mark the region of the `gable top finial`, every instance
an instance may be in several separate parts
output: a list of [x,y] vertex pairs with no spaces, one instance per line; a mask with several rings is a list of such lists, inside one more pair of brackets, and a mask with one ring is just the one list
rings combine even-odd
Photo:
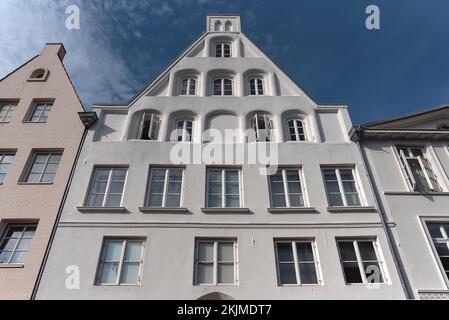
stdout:
[[240,15],[208,15],[206,19],[206,30],[209,32],[241,32]]

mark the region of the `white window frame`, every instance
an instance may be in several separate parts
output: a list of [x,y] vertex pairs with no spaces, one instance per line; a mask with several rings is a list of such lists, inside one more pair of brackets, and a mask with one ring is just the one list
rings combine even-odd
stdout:
[[342,198],[343,206],[331,206],[334,207],[351,207],[354,205],[348,205],[348,203],[345,194],[345,190],[343,186],[343,181],[341,177],[340,170],[351,170],[354,180],[354,182],[360,204],[355,207],[360,207],[365,206],[366,202],[361,191],[359,184],[359,179],[357,175],[354,167],[322,167],[323,180],[325,185],[326,193],[328,199],[329,207],[331,205],[328,188],[324,174],[324,170],[334,170],[336,174],[338,186],[339,186],[339,192]]
[[[239,284],[238,269],[238,244],[237,239],[231,238],[196,238],[195,241],[194,273],[194,285],[201,286],[236,286]],[[234,259],[233,263],[234,279],[234,283],[218,283],[218,265],[220,264],[218,260],[218,243],[233,243],[233,249]],[[213,264],[213,283],[198,283],[199,264]],[[213,243],[214,245],[213,261],[199,261],[199,243]],[[223,262],[228,264],[230,262]]]
[[[0,149],[0,167],[5,165],[6,169],[4,174],[5,178],[7,174],[10,166],[11,166],[13,161],[14,161],[15,156],[15,152],[7,151],[1,151]],[[5,157],[6,156],[12,156],[12,159],[10,163],[3,162]],[[3,180],[0,179],[0,185],[3,184]]]
[[[11,228],[19,227],[23,227],[20,236],[17,241],[12,250],[6,250],[11,252],[11,254],[8,260],[8,262],[4,263],[0,263],[0,266],[5,265],[23,265],[24,261],[15,263],[11,262],[11,260],[13,256],[16,252],[23,252],[27,253],[31,250],[32,243],[35,237],[37,229],[37,223],[7,223],[2,236],[1,239],[0,245],[2,245],[6,239],[8,233]],[[32,238],[24,238],[27,239],[31,239],[30,247],[25,250],[26,249],[18,249],[18,246],[22,239],[24,239],[23,237],[28,228],[36,228],[36,230],[35,230]],[[24,260],[26,255],[25,253]]]
[[[346,285],[375,285],[388,284],[389,282],[387,275],[386,267],[377,239],[369,238],[362,238],[350,239],[346,238],[338,239],[337,237],[337,250],[339,255],[340,265]],[[372,242],[375,253],[383,281],[382,282],[370,283],[367,280],[366,274],[366,270],[364,269],[363,262],[358,244],[358,242]],[[347,281],[342,258],[339,246],[339,242],[349,242],[353,245],[356,256],[358,266],[362,281],[362,283],[348,283]]]
[[440,269],[441,275],[446,286],[449,288],[449,278],[446,273],[446,271],[441,261],[440,255],[437,250],[435,244],[434,239],[433,239],[429,230],[429,225],[435,225],[440,227],[440,231],[444,238],[437,238],[437,243],[445,243],[449,248],[449,233],[444,230],[444,226],[449,226],[449,220],[445,219],[445,220],[426,219],[422,219],[423,227],[429,242],[429,244],[434,255],[436,264],[437,264],[439,269]]
[[166,203],[168,191],[169,175],[170,170],[174,170],[173,169],[182,171],[181,184],[180,201],[179,206],[174,208],[179,208],[183,207],[184,195],[184,186],[185,172],[185,168],[183,167],[151,167],[150,170],[149,178],[148,183],[148,189],[146,197],[146,201],[145,205],[149,207],[149,199],[151,187],[152,177],[153,171],[154,169],[165,170],[164,182],[164,186],[162,196],[162,206],[159,207],[155,206],[150,206],[153,208],[170,208],[172,207],[167,207]]
[[[220,78],[214,78],[212,81],[212,96],[216,96],[225,97],[234,96],[234,82],[232,78],[227,77],[224,77]],[[226,95],[225,92],[225,81],[228,80],[231,82],[231,93],[230,95]],[[216,94],[215,89],[215,83],[216,81],[220,81],[220,94]]]
[[[279,167],[276,171],[282,171],[282,175],[285,201],[286,205],[285,207],[274,207],[273,200],[273,192],[271,184],[271,176],[269,176],[269,184],[270,198],[271,208],[300,208],[307,207],[308,205],[306,194],[305,195],[306,191],[302,169],[303,168],[290,167],[292,168],[286,167]],[[299,176],[300,181],[299,181],[301,189],[301,194],[303,202],[303,206],[295,207],[297,206],[291,207],[290,195],[287,177],[287,171],[297,171]]]
[[[242,181],[242,177],[241,168],[231,168],[233,167],[225,168],[215,167],[206,168],[206,208],[243,208],[243,196]],[[226,207],[226,198],[228,194],[226,192],[226,171],[238,171],[239,195],[239,207]],[[222,204],[221,207],[209,207],[209,170],[221,171],[221,200]]]
[[[193,77],[186,77],[182,79],[181,78],[181,82],[179,95],[182,96],[193,96],[197,95],[197,86],[198,82],[197,78]],[[187,92],[183,93],[183,86],[185,80],[187,83],[186,91]],[[194,89],[193,95],[191,92],[191,89],[190,91],[192,84]]]
[[[248,95],[251,96],[261,96],[265,95],[265,91],[264,80],[262,77],[252,77],[248,79]],[[252,80],[254,83],[254,94],[251,93],[251,89],[252,83],[251,85]],[[259,81],[262,88],[260,93],[259,86]]]
[[[232,47],[231,43],[227,42],[219,42],[221,43],[216,43],[214,48],[215,48],[214,56],[217,58],[228,58],[232,57]],[[225,46],[229,46],[229,57],[225,56]],[[220,47],[221,55],[218,55],[218,47]]]
[[[192,119],[188,118],[182,118],[180,119],[176,119],[175,124],[175,130],[176,134],[175,141],[178,142],[192,142],[193,140],[193,136],[194,122]],[[188,126],[188,122],[192,123],[191,124],[191,130],[190,139],[186,139],[189,137],[188,129],[187,131]],[[178,127],[179,122],[183,122],[183,126],[182,129]],[[181,134],[182,140],[178,140],[179,136],[180,136],[179,131],[179,130],[183,130]]]
[[0,102],[0,111],[4,111],[5,109],[6,113],[2,116],[0,114],[0,123],[9,123],[11,117],[13,112],[14,112],[17,105],[16,103],[8,102]]
[[[101,250],[100,259],[98,264],[97,271],[94,284],[98,286],[140,286],[141,284],[144,259],[146,248],[146,238],[120,238],[106,237],[103,241]],[[138,274],[136,283],[121,283],[122,272],[122,268],[124,263],[124,259],[127,242],[135,242],[140,241],[142,242],[140,262]],[[122,245],[116,281],[115,283],[101,283],[101,277],[104,263],[104,259],[106,254],[107,244],[110,241],[121,241]]]
[[[312,286],[323,285],[323,279],[321,271],[321,266],[318,254],[318,250],[315,239],[274,239],[276,267],[278,284],[280,286]],[[297,243],[307,243],[311,244],[317,280],[317,283],[301,283],[301,274],[299,268],[299,263],[300,263],[297,252]],[[296,284],[282,284],[281,281],[280,264],[277,243],[286,243],[290,244],[293,251],[294,264],[295,268]]]
[[[32,152],[31,158],[27,167],[26,173],[23,179],[24,180],[20,182],[31,184],[52,184],[54,183],[54,179],[56,176],[57,172],[54,173],[53,181],[49,182],[41,181],[45,173],[46,175],[46,170],[49,163],[50,157],[54,155],[59,155],[61,156],[57,169],[59,169],[60,161],[62,160],[63,152],[61,151],[47,151],[43,150],[43,151],[38,150]],[[45,163],[41,172],[40,171],[39,181],[28,181],[30,174],[31,176],[33,165],[34,167],[35,161],[38,155],[42,155],[46,156],[46,158]]]
[[[273,123],[271,117],[268,113],[258,112],[256,112],[252,117],[251,123],[251,127],[254,133],[256,142],[273,142]],[[259,117],[261,117],[264,122],[264,124],[265,128],[263,129],[259,128]],[[268,138],[268,141],[261,140],[263,137]]]
[[[415,178],[408,162],[409,159],[414,159],[418,160],[420,166],[425,178],[427,185],[422,187],[427,191],[439,192],[442,191],[439,181],[434,169],[433,169],[429,159],[426,156],[426,152],[425,147],[421,146],[406,146],[396,145],[394,147],[394,151],[397,157],[397,159],[407,185],[411,191],[416,191],[418,184]],[[438,188],[438,190],[433,189],[433,185],[430,177],[424,164],[424,161],[426,161],[434,177],[433,178]],[[414,149],[420,149],[423,156],[414,156],[411,150]],[[402,149],[407,149],[408,155],[406,155]]]
[[[137,136],[137,140],[142,140],[157,141],[159,136],[159,132],[161,120],[159,115],[155,112],[143,112],[139,121]],[[145,122],[149,122],[148,134],[147,137],[149,138],[143,138],[144,133],[143,131],[145,124]]]
[[105,191],[103,196],[102,205],[97,207],[100,208],[115,208],[112,206],[106,206],[107,201],[110,194],[110,190],[112,181],[112,176],[114,169],[122,169],[126,170],[125,178],[123,182],[123,187],[121,195],[120,203],[119,207],[121,207],[123,203],[123,199],[125,192],[126,185],[128,176],[128,167],[114,166],[109,167],[97,166],[99,167],[94,167],[85,202],[85,205],[88,206],[89,197],[91,196],[93,186],[94,186],[95,182],[95,178],[96,170],[109,170],[108,178]]
[[[34,101],[31,107],[31,109],[26,122],[37,123],[47,123],[48,119],[48,114],[52,111],[54,102],[52,101]],[[33,119],[37,110],[38,105],[43,105],[43,109],[40,112],[38,116],[38,120],[37,121],[33,121]],[[44,111],[47,111],[47,115],[45,119],[46,120],[42,120]]]
[[[299,118],[291,118],[286,121],[287,128],[288,140],[294,142],[300,142],[307,141],[307,137],[305,125],[305,121],[303,119]],[[290,127],[289,122],[292,121],[293,121],[293,126],[295,133],[294,135],[296,140],[292,140],[291,137],[290,131]],[[301,133],[299,131],[298,122],[300,122],[302,127],[304,139],[300,139],[301,135]]]

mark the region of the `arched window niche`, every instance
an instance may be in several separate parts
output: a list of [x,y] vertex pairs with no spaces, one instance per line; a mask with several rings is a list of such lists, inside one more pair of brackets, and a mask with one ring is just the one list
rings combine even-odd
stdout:
[[233,31],[233,26],[231,22],[232,21],[227,20],[225,23],[225,31],[229,31],[227,32]]
[[307,114],[304,113],[298,110],[288,110],[290,111],[285,111],[282,115],[283,134],[285,141],[300,142],[311,141],[312,134]]
[[222,58],[226,58],[235,57],[236,55],[235,50],[234,39],[230,36],[221,35],[219,36],[213,37],[209,39],[209,51],[210,49],[209,56],[211,57]]
[[144,110],[140,110],[134,113],[131,120],[130,125],[128,132],[128,139],[131,140],[133,139],[138,140],[150,140],[155,141],[159,140],[159,136],[160,126],[162,118],[160,112],[156,110],[152,109],[146,109]]
[[244,73],[244,80],[245,90],[244,94],[247,96],[257,96],[268,95],[269,91],[267,77],[267,73],[261,70],[249,70]]
[[261,110],[257,110],[249,113],[246,118],[247,128],[247,136],[248,142],[274,142],[275,140],[273,118],[272,114],[266,111]]
[[182,70],[175,73],[175,81],[173,91],[173,95],[182,96],[198,96],[200,91],[199,84],[200,86],[200,75],[199,71],[191,69],[186,70]]
[[169,123],[167,135],[167,140],[174,142],[191,142],[200,141],[197,138],[197,132],[198,124],[196,120],[197,116],[195,113],[188,110],[182,110],[171,113],[169,117]]
[[208,91],[208,95],[213,96],[235,96],[236,92],[237,86],[235,82],[235,72],[228,70],[213,70],[208,73],[208,83],[209,87]]
[[241,142],[242,131],[241,130],[239,118],[237,114],[231,111],[225,110],[215,110],[207,115],[205,118],[203,137],[203,142],[226,143],[230,143]]
[[28,81],[46,81],[48,77],[49,73],[50,72],[46,69],[42,68],[37,68],[39,69],[35,69],[30,75],[28,79]]

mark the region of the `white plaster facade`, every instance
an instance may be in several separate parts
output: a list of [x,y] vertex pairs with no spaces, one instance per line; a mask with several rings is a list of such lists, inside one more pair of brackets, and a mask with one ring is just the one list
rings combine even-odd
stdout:
[[[449,268],[444,256],[448,244],[443,240],[437,240],[441,245],[437,250],[429,230],[429,226],[446,226],[449,222],[449,182],[447,173],[449,172],[449,107],[444,106],[388,120],[369,123],[355,128],[352,133],[353,141],[359,141],[381,206],[382,214],[394,243],[399,266],[406,275],[406,286],[412,298],[430,299],[449,298],[449,282],[444,270]],[[423,151],[421,163],[427,159],[429,170],[420,181],[421,164],[407,168],[401,165],[401,157],[397,147],[419,148]],[[428,184],[426,175],[435,177],[437,185]],[[411,181],[408,177],[410,173],[416,177]]]
[[[404,299],[405,293],[395,263],[358,145],[349,139],[348,132],[352,126],[346,106],[319,106],[253,44],[240,30],[240,16],[207,16],[207,30],[162,72],[148,87],[126,105],[95,105],[93,109],[100,119],[90,128],[81,152],[37,294],[36,299],[197,299],[216,292],[237,299]],[[206,164],[185,164],[180,208],[147,208],[145,204],[150,168],[157,166],[174,166],[169,154],[177,142],[169,141],[175,120],[188,118],[193,121],[192,142],[182,143],[198,146],[203,150],[214,143],[200,134],[207,129],[237,128],[243,130],[250,128],[254,111],[269,114],[274,129],[270,144],[278,147],[279,166],[301,168],[305,207],[272,210],[268,176],[259,174],[261,165],[244,163],[231,166],[240,169],[240,208],[206,210]],[[145,240],[140,277],[137,285],[100,285],[97,279],[103,240],[108,237],[140,238]],[[320,283],[305,285],[279,285],[274,239],[308,239],[314,242]],[[195,239],[232,239],[236,241],[234,270],[235,284],[201,285],[195,283]],[[376,241],[384,282],[373,288],[365,284],[346,284],[335,239],[352,239],[371,239]],[[88,206],[86,200],[94,169],[99,166],[118,166],[128,168],[120,206],[101,208]],[[330,207],[321,167],[333,166],[353,169],[360,198],[360,206]],[[136,139],[144,110],[152,110],[160,120],[158,133],[155,140]],[[306,141],[288,141],[287,120],[293,116],[304,121]],[[213,96],[213,82],[215,78],[232,79],[232,96]],[[66,287],[66,268],[71,264],[80,269],[80,288],[71,290]],[[263,95],[249,95],[248,80],[254,75],[263,80]],[[195,95],[180,95],[185,77],[196,79]],[[229,43],[231,57],[214,57],[217,43]],[[237,140],[247,150],[249,146],[267,142],[253,142],[254,136]]]

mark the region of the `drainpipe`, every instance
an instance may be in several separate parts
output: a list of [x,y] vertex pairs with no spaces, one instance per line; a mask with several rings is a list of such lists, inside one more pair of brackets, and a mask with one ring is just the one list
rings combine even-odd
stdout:
[[413,291],[410,285],[398,250],[395,244],[394,237],[386,221],[385,209],[378,191],[374,186],[374,180],[371,168],[368,161],[366,153],[359,142],[363,139],[364,131],[359,127],[352,127],[349,133],[351,140],[356,143],[362,156],[364,169],[367,173],[371,192],[375,195],[374,199],[376,204],[380,211],[379,215],[383,229],[386,235],[387,242],[390,249],[395,266],[400,279],[402,288],[407,299],[414,299]]
[[37,293],[43,274],[44,269],[47,262],[50,250],[54,239],[61,216],[66,200],[73,178],[76,166],[78,162],[84,142],[86,138],[89,129],[98,119],[98,118],[95,112],[78,112],[80,118],[85,127],[81,140],[78,147],[77,151],[70,173],[58,211],[55,223],[54,224],[52,230],[45,252],[38,274],[35,285],[34,285],[30,300],[35,300]]

